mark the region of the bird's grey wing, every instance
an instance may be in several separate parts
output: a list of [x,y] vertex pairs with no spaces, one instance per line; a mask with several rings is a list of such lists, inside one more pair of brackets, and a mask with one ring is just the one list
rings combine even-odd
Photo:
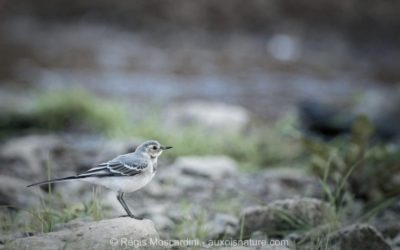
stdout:
[[118,159],[108,162],[108,166],[106,167],[110,170],[109,171],[115,174],[120,175],[130,176],[138,174],[144,171],[148,166],[149,165],[147,159],[130,157],[126,156],[125,157],[121,157]]
[[133,176],[139,174],[145,170],[148,166],[148,161],[143,158],[134,157],[131,155],[121,155],[110,161],[98,165],[77,176],[86,177],[95,177],[118,176]]

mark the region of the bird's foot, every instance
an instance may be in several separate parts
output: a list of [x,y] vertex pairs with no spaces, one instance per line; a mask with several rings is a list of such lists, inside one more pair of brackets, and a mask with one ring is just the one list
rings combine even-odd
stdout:
[[143,220],[143,217],[140,217],[132,215],[130,216],[128,216],[137,220]]
[[129,215],[128,214],[119,216],[120,218],[123,217],[128,217],[138,220],[143,220],[144,218],[143,217],[139,217],[134,215]]

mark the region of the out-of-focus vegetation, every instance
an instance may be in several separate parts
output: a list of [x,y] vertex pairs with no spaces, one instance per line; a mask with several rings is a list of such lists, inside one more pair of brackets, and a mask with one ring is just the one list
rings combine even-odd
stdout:
[[47,128],[51,130],[58,130],[81,129],[92,131],[100,131],[106,133],[111,133],[118,129],[123,129],[128,123],[128,117],[123,108],[116,103],[95,97],[81,90],[71,90],[58,92],[48,95],[43,95],[39,97],[36,106],[36,111],[34,111],[32,115],[37,117],[38,123],[39,121],[38,127],[43,128]]
[[[47,195],[41,199],[40,206],[30,208],[16,212],[13,212],[13,207],[0,207],[0,233],[19,232],[39,232],[43,233],[55,231],[54,230],[56,226],[61,225],[78,218],[89,218],[95,220],[101,220],[107,216],[105,211],[99,198],[99,187],[94,187],[89,201],[82,203],[78,202],[74,203],[66,203],[62,193],[58,192],[53,192],[51,185],[49,183]],[[48,178],[51,179],[51,165],[48,161],[47,166]]]
[[66,223],[77,218],[90,218],[94,220],[100,220],[106,217],[105,211],[100,201],[98,189],[94,189],[90,200],[86,203],[66,203],[61,193],[55,193],[49,192],[47,196],[41,200],[41,204],[39,207],[31,208],[14,213],[6,207],[0,209],[0,221],[2,221],[0,228],[0,233],[16,232],[20,231],[25,232],[40,232],[44,233],[53,231],[57,225],[65,224]]
[[105,217],[104,212],[98,197],[98,190],[94,188],[92,197],[88,203],[78,203],[66,204],[60,193],[49,193],[47,197],[42,200],[42,204],[39,208],[34,208],[28,211],[29,215],[28,219],[25,223],[26,231],[41,232],[51,232],[57,224],[63,224],[77,218],[89,217],[95,220],[100,220]]
[[162,121],[160,112],[154,110],[144,117],[137,119],[130,117],[127,107],[112,101],[106,101],[81,90],[69,90],[39,95],[32,109],[24,112],[9,112],[0,121],[0,131],[4,131],[2,136],[9,136],[15,133],[20,133],[21,128],[28,132],[81,132],[96,133],[113,138],[132,138],[155,139],[167,144],[173,144],[174,148],[167,156],[173,158],[184,155],[228,155],[239,161],[246,168],[263,167],[273,165],[288,164],[300,156],[299,144],[293,140],[295,120],[288,116],[272,125],[260,126],[256,124],[248,131],[241,133],[231,133],[225,132],[213,133],[206,137],[203,129],[197,127],[173,128],[166,128]]
[[31,109],[24,111],[7,111],[1,115],[0,126],[1,136],[9,136],[17,133],[26,132],[72,131],[80,131],[112,133],[128,124],[128,119],[124,110],[118,104],[97,98],[81,90],[71,90],[67,91],[62,91],[49,94],[39,94]]
[[[372,124],[366,117],[361,115],[353,123],[351,135],[341,137],[329,142],[325,142],[318,139],[304,139],[304,145],[306,149],[310,154],[310,167],[312,172],[320,178],[322,187],[324,192],[324,199],[335,208],[336,214],[336,219],[332,220],[331,226],[336,224],[335,228],[343,223],[349,223],[349,220],[355,222],[366,222],[378,214],[384,209],[394,204],[397,200],[400,194],[400,187],[396,181],[395,175],[400,171],[400,149],[396,146],[374,140],[374,128]],[[366,204],[363,208],[362,213],[353,218],[349,213],[355,201],[362,201]],[[326,233],[318,237],[321,238],[327,238]]]

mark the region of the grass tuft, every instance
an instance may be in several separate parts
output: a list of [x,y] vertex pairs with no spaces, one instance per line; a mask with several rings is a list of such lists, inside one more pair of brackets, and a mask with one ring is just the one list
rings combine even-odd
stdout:
[[36,107],[33,114],[36,118],[38,122],[38,127],[50,130],[72,130],[99,131],[108,134],[120,129],[130,123],[123,107],[114,102],[104,100],[89,94],[82,90],[76,89],[74,90],[62,91],[44,95],[40,95],[37,100]]

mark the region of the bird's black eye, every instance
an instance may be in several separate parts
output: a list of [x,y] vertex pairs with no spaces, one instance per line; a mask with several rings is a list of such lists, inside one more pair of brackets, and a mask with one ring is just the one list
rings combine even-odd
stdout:
[[153,150],[157,150],[157,146],[155,144],[152,148]]

